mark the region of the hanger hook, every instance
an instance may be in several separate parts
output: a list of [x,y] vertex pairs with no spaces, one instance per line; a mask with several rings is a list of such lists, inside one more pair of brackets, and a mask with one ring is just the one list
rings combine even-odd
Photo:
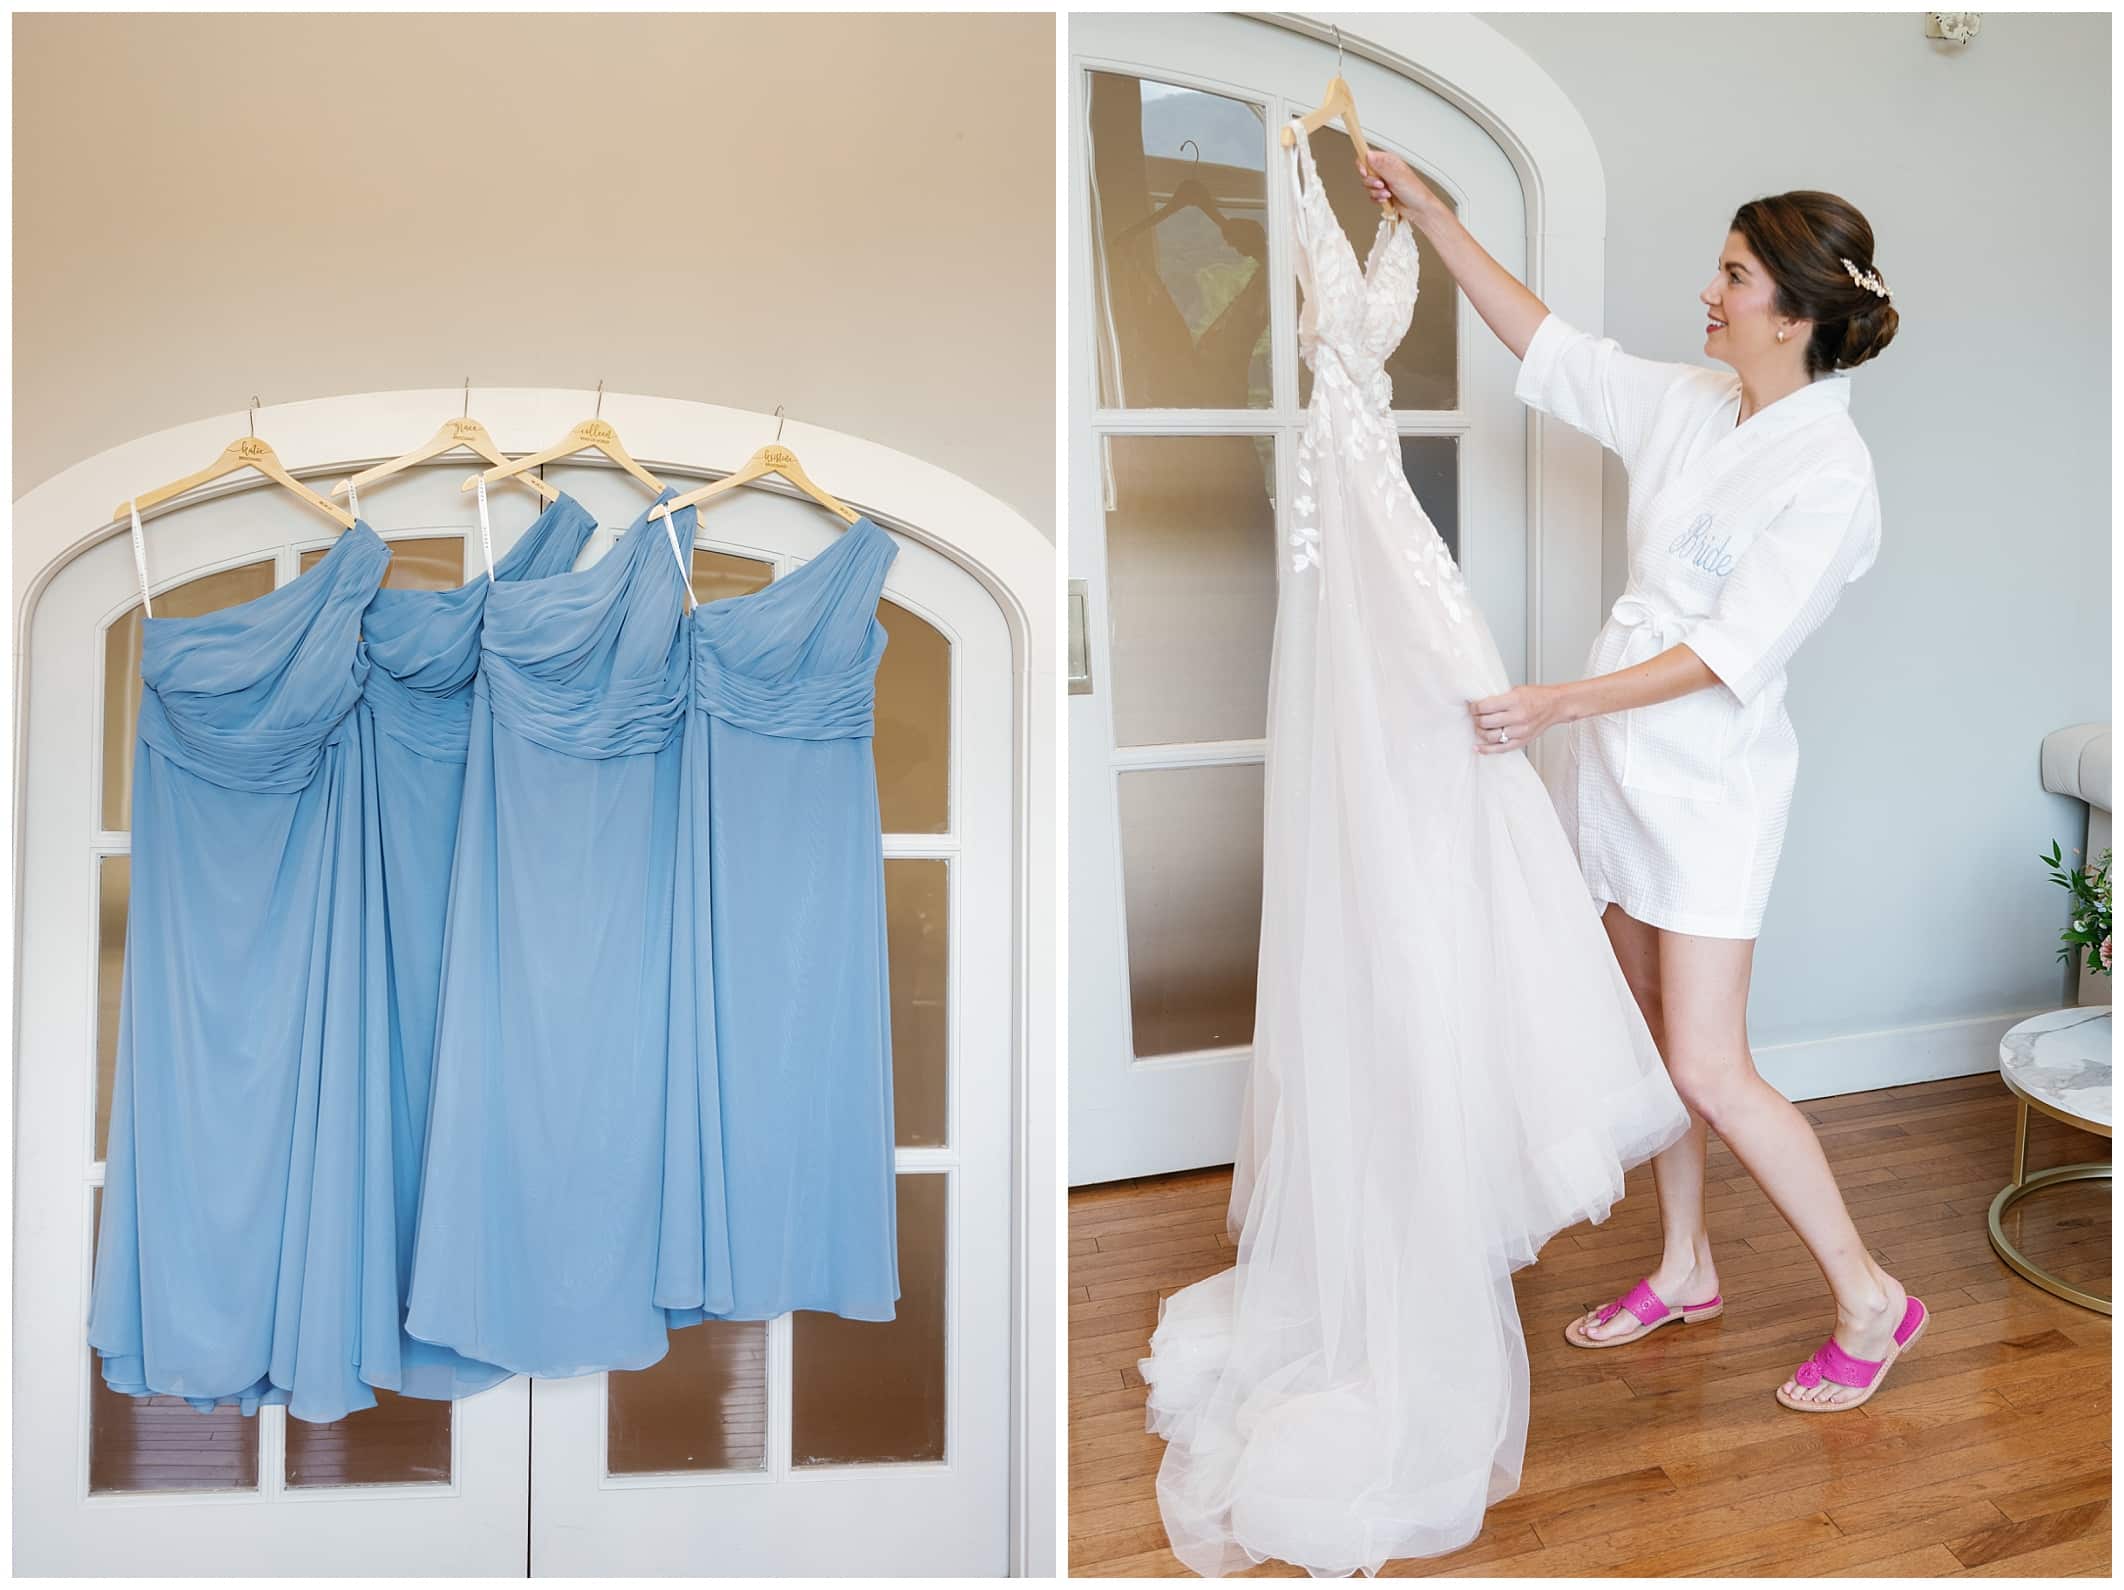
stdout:
[[593,418],[601,418],[602,398],[604,382],[601,378],[598,384],[597,391],[596,405]]
[[1200,151],[1199,146],[1193,138],[1183,140],[1180,148],[1184,153],[1191,145],[1195,147],[1194,164],[1200,164]]
[[260,405],[258,396],[254,394],[247,412],[247,421],[251,438],[255,441],[255,414]]
[[1343,76],[1344,58],[1343,39],[1338,25],[1331,24],[1337,48],[1337,69],[1336,76]]
[[461,418],[469,419],[469,375],[467,375],[464,382],[463,395],[463,406],[461,412]]
[[775,413],[777,420],[777,429],[775,441],[778,445],[781,440],[785,421],[784,410],[784,405],[778,403]]

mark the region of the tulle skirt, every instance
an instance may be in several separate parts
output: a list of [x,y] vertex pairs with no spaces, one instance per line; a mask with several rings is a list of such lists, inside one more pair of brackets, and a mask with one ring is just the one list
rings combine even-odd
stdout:
[[1167,1298],[1145,1360],[1149,1427],[1168,1440],[1157,1489],[1173,1551],[1197,1573],[1220,1574],[1274,1557],[1324,1575],[1376,1570],[1389,1558],[1445,1554],[1475,1537],[1487,1506],[1517,1489],[1528,1420],[1528,1363],[1509,1275],[1563,1227],[1608,1215],[1629,1168],[1679,1138],[1688,1120],[1620,970],[1542,781],[1523,754],[1478,755],[1466,702],[1506,688],[1505,672],[1481,615],[1464,604],[1451,616],[1392,556],[1419,526],[1365,521],[1419,512],[1412,498],[1322,503],[1326,567],[1284,581],[1272,669],[1262,936],[1254,1049],[1231,1208],[1236,1266]]

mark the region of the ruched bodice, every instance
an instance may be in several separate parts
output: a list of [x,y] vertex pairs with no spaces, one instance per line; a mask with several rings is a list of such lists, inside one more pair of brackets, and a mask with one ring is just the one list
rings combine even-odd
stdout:
[[[366,693],[379,730],[420,754],[462,762],[471,712],[471,691],[480,660],[482,626],[491,582],[485,573],[449,591],[379,589],[362,618],[363,648],[368,667]],[[595,525],[592,515],[564,492],[538,516],[494,567],[493,581],[537,579],[570,571]]]
[[[671,533],[645,509],[614,548],[587,571],[499,585],[488,599],[478,688],[488,691],[496,725],[557,752],[596,758],[654,753],[673,742],[688,700],[685,648],[677,641],[684,595],[666,535],[690,548],[697,515],[690,506],[676,513]],[[663,569],[644,568],[662,558]]]
[[701,606],[691,626],[694,703],[708,715],[758,734],[812,740],[868,737],[872,732],[876,673],[888,639],[874,615],[878,585],[896,552],[889,536],[867,517],[857,520],[826,553],[761,591]]
[[195,617],[144,619],[140,736],[176,765],[225,788],[285,793],[302,789],[313,781],[324,747],[344,731],[348,714],[362,695],[367,667],[357,643],[364,613],[389,563],[389,550],[368,524],[358,522],[303,576],[251,601]]

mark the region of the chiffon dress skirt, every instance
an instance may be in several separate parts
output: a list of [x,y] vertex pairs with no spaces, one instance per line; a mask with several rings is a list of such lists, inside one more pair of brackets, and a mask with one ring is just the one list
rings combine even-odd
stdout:
[[363,831],[362,617],[390,561],[384,541],[359,521],[315,565],[272,593],[204,616],[146,618],[133,787],[131,889],[103,1202],[88,1333],[109,1387],[124,1394],[181,1396],[195,1406],[285,1404],[295,1418],[328,1422],[376,1403],[361,1375],[361,1092],[364,1060]]
[[1319,185],[1303,130],[1292,153],[1294,252],[1304,293],[1298,346],[1316,377],[1299,448],[1272,652],[1257,1013],[1231,1205],[1235,1266],[1167,1298],[1143,1366],[1150,1427],[1167,1438],[1157,1495],[1173,1551],[1199,1573],[1225,1573],[1274,1557],[1323,1575],[1377,1570],[1388,1558],[1444,1554],[1476,1537],[1488,1505],[1517,1488],[1527,1426],[1529,1373],[1510,1275],[1562,1227],[1608,1214],[1627,1168],[1681,1136],[1688,1120],[1614,957],[1543,784],[1524,754],[1481,755],[1467,704],[1509,685],[1494,638],[1403,472],[1384,362],[1408,330],[1419,278],[1417,248],[1405,223],[1383,222],[1362,269]]
[[[379,589],[363,618],[364,652],[369,665],[361,709],[371,732],[364,807],[368,872],[367,949],[372,998],[381,1009],[372,1024],[365,1120],[369,1206],[365,1226],[365,1380],[410,1396],[449,1399],[485,1388],[509,1373],[403,1334],[432,1081],[435,1022],[449,886],[458,830],[482,623],[490,580],[485,572],[452,591]],[[564,494],[545,508],[493,568],[494,581],[541,578],[570,571],[596,521],[582,506]]]
[[674,1308],[755,1320],[803,1308],[867,1321],[893,1318],[898,1290],[892,1078],[882,847],[872,743],[875,677],[887,640],[875,611],[897,544],[865,516],[816,557],[760,591],[699,606],[690,618],[692,695],[685,733],[675,965],[681,1015],[674,1039],[660,1300]]
[[584,571],[496,583],[487,595],[442,963],[433,1095],[406,1330],[478,1362],[545,1377],[646,1367],[668,1351],[667,1317],[653,1300],[664,1171],[664,1113],[671,990],[673,871],[679,813],[681,734],[691,680],[679,547],[691,548],[695,513],[682,509],[673,528],[643,512],[604,557]]

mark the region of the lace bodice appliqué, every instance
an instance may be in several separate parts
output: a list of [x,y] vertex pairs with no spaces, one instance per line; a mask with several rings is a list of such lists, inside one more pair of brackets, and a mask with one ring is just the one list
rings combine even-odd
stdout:
[[1419,289],[1420,257],[1412,230],[1400,217],[1382,218],[1367,257],[1361,265],[1321,185],[1307,134],[1294,123],[1297,133],[1290,151],[1296,265],[1303,294],[1299,320],[1299,352],[1316,377],[1295,465],[1298,484],[1290,540],[1294,574],[1322,566],[1318,510],[1323,471],[1331,466],[1343,490],[1376,491],[1391,531],[1405,538],[1401,555],[1414,583],[1435,593],[1453,627],[1461,627],[1471,610],[1467,587],[1449,549],[1417,502],[1402,467],[1399,437],[1391,417],[1392,384],[1383,365],[1407,333]]

